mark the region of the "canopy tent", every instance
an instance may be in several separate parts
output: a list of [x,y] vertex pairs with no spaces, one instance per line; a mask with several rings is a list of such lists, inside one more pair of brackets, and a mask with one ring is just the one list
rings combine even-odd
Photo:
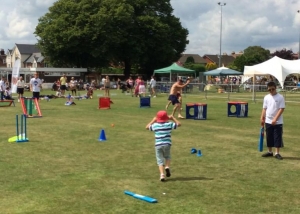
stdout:
[[252,66],[244,66],[244,75],[243,82],[244,82],[253,77],[253,100],[255,101],[256,97],[254,87],[255,89],[255,77],[258,76],[271,75],[275,77],[278,81],[283,89],[284,87],[284,82],[287,76],[291,74],[299,74],[300,72],[300,60],[287,60],[274,56],[274,57],[262,63]]
[[262,63],[252,66],[244,66],[244,75],[248,77],[249,78],[244,78],[244,81],[252,77],[259,76],[267,75],[271,75],[275,77],[278,81],[283,89],[284,85],[284,82],[287,76],[291,74],[299,74],[300,72],[300,60],[287,60],[274,56],[274,57]]
[[178,65],[177,63],[173,63],[171,66],[155,70],[154,69],[154,74],[168,74],[169,72],[170,76],[170,80],[171,82],[171,77],[172,73],[183,74],[189,74],[194,73],[195,75],[195,71],[190,69],[188,69]]
[[235,70],[233,70],[223,66],[224,67],[220,67],[216,69],[209,71],[203,73],[203,75],[210,76],[220,76],[237,75],[243,75],[243,73]]

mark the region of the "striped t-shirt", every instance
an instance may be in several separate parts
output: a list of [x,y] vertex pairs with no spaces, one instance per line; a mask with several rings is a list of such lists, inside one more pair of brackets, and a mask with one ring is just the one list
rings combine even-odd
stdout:
[[176,129],[177,127],[177,125],[173,122],[167,122],[163,123],[156,123],[152,124],[149,128],[150,131],[154,131],[155,133],[155,146],[167,145],[171,145],[171,133],[172,129]]

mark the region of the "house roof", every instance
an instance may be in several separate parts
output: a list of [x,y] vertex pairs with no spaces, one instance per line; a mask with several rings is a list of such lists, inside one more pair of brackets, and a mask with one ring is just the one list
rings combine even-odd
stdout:
[[181,58],[177,61],[179,61],[183,64],[185,63],[188,57],[192,57],[194,58],[194,62],[197,63],[201,64],[205,64],[207,63],[200,55],[196,54],[182,54]]
[[41,54],[42,53],[33,53],[23,62],[26,63],[33,63],[34,61],[35,60],[38,64],[38,62],[42,62],[44,58]]
[[[228,55],[222,55],[222,64],[227,65],[233,62],[236,59],[232,56]],[[215,63],[218,63],[219,61],[219,55],[211,55],[207,54],[203,56],[203,58],[206,57],[208,58]]]
[[17,47],[21,55],[22,54],[29,54],[41,52],[38,47],[37,45],[29,44],[15,44]]

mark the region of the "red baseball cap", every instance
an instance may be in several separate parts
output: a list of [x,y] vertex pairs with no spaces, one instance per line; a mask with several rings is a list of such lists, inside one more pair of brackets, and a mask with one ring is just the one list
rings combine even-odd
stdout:
[[166,111],[158,111],[156,117],[156,122],[167,122],[169,120],[169,116],[168,116]]

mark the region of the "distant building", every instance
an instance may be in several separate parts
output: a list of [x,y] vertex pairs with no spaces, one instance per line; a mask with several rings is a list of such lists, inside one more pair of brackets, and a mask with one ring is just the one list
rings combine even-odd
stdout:
[[0,52],[0,67],[6,67],[6,55],[4,49],[1,49]]
[[184,65],[184,64],[190,56],[191,57],[193,58],[195,63],[198,64],[203,64],[205,66],[207,63],[207,61],[199,55],[197,54],[182,54],[181,58],[177,61],[178,64],[183,65]]
[[[65,73],[69,80],[73,75],[77,79],[84,79],[84,76],[87,72],[87,68],[57,68],[49,67],[45,61],[45,57],[41,53],[37,45],[31,44],[16,44],[12,49],[8,49],[6,53],[5,60],[5,66],[1,66],[1,61],[0,64],[0,75],[6,74],[9,81],[11,78],[12,69],[16,60],[20,59],[21,63],[20,68],[20,73],[24,78],[25,82],[29,82],[30,79],[35,72],[38,72],[41,79],[44,79],[45,82],[53,82],[59,78]],[[4,51],[1,51],[1,56]]]
[[221,61],[221,66],[219,66],[218,63],[219,65],[219,55],[213,55],[207,54],[202,57],[206,60],[207,63],[214,63],[216,64],[220,67],[224,65],[225,67],[232,63],[235,59],[236,58],[231,55],[227,55],[226,53],[223,53]]
[[235,58],[244,54],[244,52],[243,51],[239,51],[237,54],[235,51],[232,51],[231,55]]

